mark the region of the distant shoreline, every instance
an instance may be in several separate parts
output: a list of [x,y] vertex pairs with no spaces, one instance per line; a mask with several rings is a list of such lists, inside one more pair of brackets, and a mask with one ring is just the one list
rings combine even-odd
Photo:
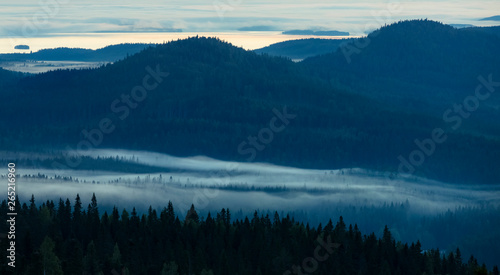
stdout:
[[281,31],[264,31],[260,32],[250,31],[236,31],[234,32],[178,32],[158,33],[152,32],[136,33],[96,33],[74,34],[57,34],[57,36],[49,37],[23,38],[0,38],[0,53],[25,53],[25,50],[13,50],[15,45],[24,44],[30,45],[30,50],[34,52],[44,49],[57,48],[61,47],[93,49],[94,50],[111,45],[126,43],[151,43],[156,44],[196,36],[217,37],[234,45],[249,50],[259,49],[280,42],[305,38],[340,39],[352,36],[297,35],[290,35],[282,34]]

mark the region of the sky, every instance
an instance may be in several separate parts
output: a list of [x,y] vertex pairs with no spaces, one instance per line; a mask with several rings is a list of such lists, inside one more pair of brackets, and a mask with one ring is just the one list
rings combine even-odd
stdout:
[[278,33],[285,30],[302,29],[347,31],[354,35],[363,35],[383,25],[403,19],[427,18],[449,24],[499,25],[500,21],[480,21],[479,19],[500,14],[500,1],[494,0],[466,1],[462,0],[450,1],[400,1],[394,0],[384,1],[374,0],[352,1],[319,1],[293,0],[285,1],[268,0],[264,1],[234,0],[148,0],[144,1],[128,0],[113,1],[105,0],[24,0],[19,2],[3,1],[0,5],[0,38],[23,39],[95,33],[158,33],[180,31],[191,33],[253,31],[272,31]]

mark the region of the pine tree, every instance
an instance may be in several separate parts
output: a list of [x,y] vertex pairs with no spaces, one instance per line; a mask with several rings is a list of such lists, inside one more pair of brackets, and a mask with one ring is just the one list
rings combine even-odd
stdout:
[[175,220],[175,213],[173,205],[171,201],[169,201],[168,204],[165,214],[165,218],[167,223],[168,224],[172,225]]
[[82,206],[81,200],[79,194],[77,194],[75,201],[73,216],[73,218],[77,221],[79,221],[81,216]]
[[55,245],[51,238],[47,237],[46,236],[40,247],[40,252],[42,259],[44,274],[62,275],[63,273],[61,266],[60,260],[59,259],[54,252],[55,246]]
[[199,217],[195,209],[194,204],[192,204],[190,209],[187,213],[185,219],[185,224],[189,224],[192,222],[196,224],[200,223],[199,222]]
[[161,275],[179,275],[178,269],[178,265],[174,262],[172,261],[168,264],[166,263],[165,262],[161,271]]
[[37,212],[37,208],[35,202],[35,198],[33,194],[32,195],[30,201],[29,199],[30,204],[29,211],[30,209],[30,214],[31,216],[35,216],[36,212]]
[[493,268],[493,275],[500,275],[500,273],[499,269],[497,265],[496,264]]
[[117,243],[115,243],[115,245],[113,249],[113,253],[111,259],[111,267],[116,270],[120,270],[122,265],[121,258],[122,258],[121,255],[120,250]]
[[84,258],[83,251],[81,245],[79,241],[75,239],[71,239],[66,245],[65,252],[65,260],[63,268],[65,274],[82,274],[83,268],[83,256]]
[[96,247],[94,243],[94,241],[91,241],[87,247],[86,255],[85,256],[83,260],[83,265],[84,271],[88,274],[92,274],[90,275],[96,274],[100,272],[99,259],[97,253]]

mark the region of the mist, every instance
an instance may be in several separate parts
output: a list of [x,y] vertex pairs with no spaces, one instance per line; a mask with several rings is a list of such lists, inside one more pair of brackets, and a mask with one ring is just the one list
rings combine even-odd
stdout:
[[295,209],[313,209],[327,205],[381,206],[385,203],[400,203],[409,202],[416,213],[431,214],[461,207],[499,206],[500,200],[500,185],[463,185],[445,183],[409,175],[392,175],[387,172],[370,171],[356,168],[333,170],[319,170],[294,168],[262,163],[246,163],[222,161],[202,156],[180,158],[164,154],[140,151],[102,149],[87,152],[85,155],[93,158],[120,157],[124,162],[164,169],[164,172],[142,174],[107,171],[100,171],[98,166],[93,170],[62,170],[17,168],[20,178],[17,183],[18,193],[21,199],[28,200],[32,193],[39,200],[66,198],[74,199],[77,193],[86,202],[95,193],[103,207],[136,208],[144,211],[150,206],[157,209],[163,208],[171,200],[183,214],[193,204],[201,211],[214,211],[222,208],[239,209],[249,212],[258,209],[275,209],[279,211],[291,211]]
[[[33,194],[38,206],[50,199],[55,202],[68,199],[73,204],[78,193],[85,210],[93,195],[96,195],[100,214],[111,212],[114,206],[120,212],[125,209],[129,212],[134,208],[139,215],[147,214],[150,207],[158,213],[166,207],[169,201],[173,203],[176,216],[183,220],[192,203],[202,220],[210,213],[214,216],[223,208],[231,210],[231,219],[249,219],[255,215],[273,217],[275,212],[282,216],[289,215],[297,221],[316,226],[343,217],[347,224],[355,224],[364,232],[373,232],[381,237],[385,226],[389,227],[395,240],[410,243],[419,240],[424,244],[423,249],[439,248],[443,253],[460,248],[465,258],[471,255],[479,256],[489,264],[497,264],[497,259],[488,252],[498,250],[488,239],[497,236],[498,221],[497,216],[500,209],[500,185],[464,185],[440,182],[410,175],[400,175],[354,168],[331,170],[302,169],[263,163],[247,163],[223,161],[202,156],[188,157],[177,157],[153,152],[107,149],[87,151],[84,155],[97,163],[90,169],[45,169],[37,167],[23,167],[21,160],[17,166],[16,190],[21,203],[27,203]],[[5,159],[39,159],[52,160],[58,153],[49,154],[1,152]],[[98,160],[111,159],[117,164],[107,170],[100,169]],[[154,173],[119,172],[132,167],[150,168]],[[450,230],[450,224],[461,230]],[[470,219],[476,219],[476,223],[470,223]],[[72,152],[63,152],[69,157]]]

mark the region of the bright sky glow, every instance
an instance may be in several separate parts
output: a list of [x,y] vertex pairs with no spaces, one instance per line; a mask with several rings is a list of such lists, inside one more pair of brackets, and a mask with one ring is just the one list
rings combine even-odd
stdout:
[[[56,34],[68,37],[77,34],[100,33],[161,33],[175,31],[194,33],[236,33],[240,30],[251,31],[270,31],[269,36],[285,30],[298,29],[331,30],[347,31],[354,35],[362,35],[379,27],[403,19],[427,18],[449,24],[467,24],[479,26],[498,25],[500,21],[481,21],[482,18],[498,15],[500,8],[500,1],[494,0],[466,1],[462,0],[434,1],[385,1],[373,0],[351,1],[344,0],[338,1],[318,1],[292,0],[287,1],[263,0],[252,1],[244,0],[192,0],[188,1],[172,0],[148,0],[144,1],[126,0],[116,1],[100,0],[23,0],[22,3],[5,1],[0,4],[0,17],[4,20],[0,21],[0,52],[13,48],[14,44],[34,38],[52,37]],[[133,35],[121,42],[136,42]],[[254,48],[256,46],[244,43],[245,48]],[[101,38],[107,43],[111,36],[105,36]],[[155,38],[149,41],[145,38],[140,42],[156,42]],[[60,46],[71,46],[64,44]]]

